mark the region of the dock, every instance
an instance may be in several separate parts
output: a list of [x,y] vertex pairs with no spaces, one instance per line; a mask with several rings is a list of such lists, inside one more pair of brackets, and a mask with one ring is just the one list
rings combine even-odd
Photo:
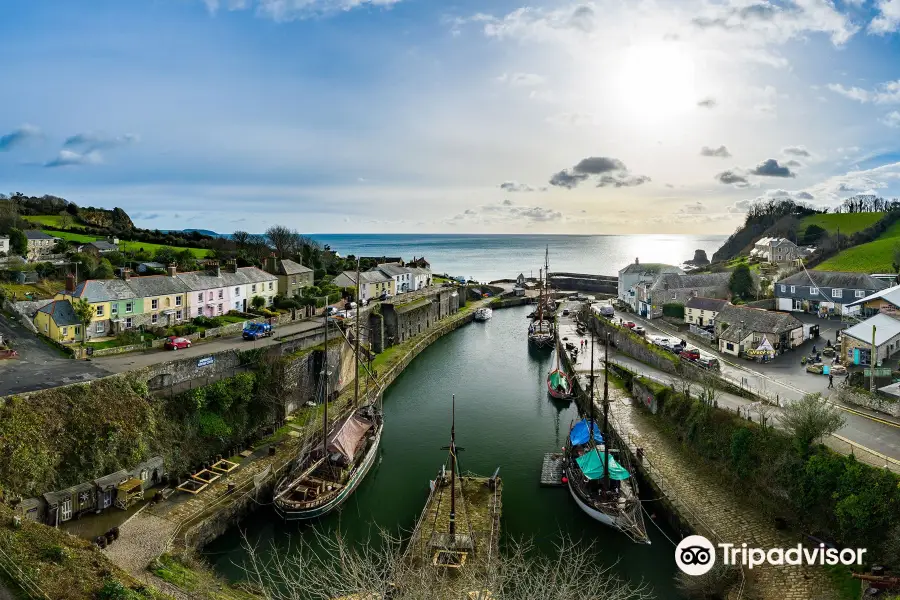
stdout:
[[548,453],[544,455],[541,473],[541,485],[548,486],[564,486],[562,479],[564,475],[564,455],[561,453]]

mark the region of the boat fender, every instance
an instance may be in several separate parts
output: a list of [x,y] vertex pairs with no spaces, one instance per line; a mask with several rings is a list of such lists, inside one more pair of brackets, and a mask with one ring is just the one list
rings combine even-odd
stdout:
[[568,482],[568,478],[565,476],[563,476],[561,480],[564,484]]

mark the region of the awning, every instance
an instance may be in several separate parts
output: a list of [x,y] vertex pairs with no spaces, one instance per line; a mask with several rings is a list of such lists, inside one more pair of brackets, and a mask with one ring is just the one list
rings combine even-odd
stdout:
[[[584,419],[575,424],[570,433],[570,440],[573,445],[580,445],[588,442],[589,436],[589,427],[587,419]],[[593,425],[594,440],[598,443],[603,443],[603,437],[596,422]]]
[[354,415],[340,422],[328,439],[327,446],[329,452],[339,452],[349,460],[353,458],[360,442],[364,437],[368,430],[372,428],[373,424],[369,421],[357,415]]
[[[597,450],[591,450],[591,451],[577,458],[576,461],[584,475],[589,479],[593,480],[600,479],[604,473],[604,461],[606,460],[605,453]],[[623,480],[628,479],[630,475],[627,470],[617,463],[613,457],[609,456],[608,460],[609,472],[609,478],[613,480]]]

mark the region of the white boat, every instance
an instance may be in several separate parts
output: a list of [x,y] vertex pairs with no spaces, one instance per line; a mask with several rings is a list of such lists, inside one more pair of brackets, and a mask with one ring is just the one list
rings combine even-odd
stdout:
[[474,316],[475,321],[483,322],[491,319],[492,315],[492,309],[487,307],[481,307],[476,310]]

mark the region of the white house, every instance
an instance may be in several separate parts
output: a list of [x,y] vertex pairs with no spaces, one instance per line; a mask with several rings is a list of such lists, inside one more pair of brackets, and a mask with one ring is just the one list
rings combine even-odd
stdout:
[[394,279],[394,286],[397,294],[403,293],[417,289],[416,287],[413,269],[405,267],[398,263],[382,263],[377,265],[374,269],[370,269],[370,271],[379,271],[386,276]]
[[801,249],[791,241],[784,238],[764,237],[757,241],[749,256],[757,258],[764,262],[779,263],[790,262],[801,256]]
[[630,306],[633,310],[637,311],[637,286],[642,283],[652,283],[659,275],[668,273],[681,274],[685,273],[679,268],[674,266],[658,263],[640,263],[637,258],[635,262],[620,270],[618,274],[618,299]]
[[7,237],[0,236],[0,253],[7,255],[9,255],[10,249],[10,245],[9,238]]
[[408,267],[411,272],[414,284],[411,289],[416,290],[422,289],[431,285],[431,274],[430,269],[418,267]]

